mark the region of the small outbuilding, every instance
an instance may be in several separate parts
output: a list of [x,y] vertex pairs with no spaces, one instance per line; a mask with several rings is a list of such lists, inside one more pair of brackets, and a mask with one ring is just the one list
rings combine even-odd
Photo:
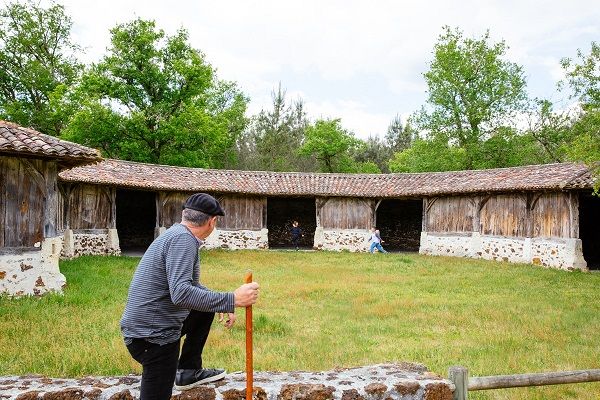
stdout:
[[102,158],[97,150],[61,140],[15,124],[0,120],[0,227],[0,293],[8,293],[14,295],[37,295],[53,290],[60,291],[65,282],[64,276],[60,273],[58,263],[63,245],[63,237],[58,228],[61,224],[64,213],[60,206],[57,179],[59,171],[81,165],[98,162]]

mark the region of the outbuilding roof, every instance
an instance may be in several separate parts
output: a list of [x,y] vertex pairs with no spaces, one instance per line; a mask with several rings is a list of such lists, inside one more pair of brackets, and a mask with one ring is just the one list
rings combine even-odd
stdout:
[[585,164],[564,163],[481,170],[423,173],[373,174],[339,174],[224,170],[176,167],[107,159],[97,164],[79,167],[59,173],[60,179],[69,182],[82,182],[136,189],[153,190],[249,194],[275,196],[340,196],[386,198],[428,196],[434,195],[487,192],[588,189],[592,187],[593,178]]
[[0,154],[6,154],[58,160],[62,165],[70,167],[87,163],[100,161],[102,159],[100,154],[97,150],[74,143],[62,140],[52,136],[46,135],[29,128],[25,128],[10,122],[0,120]]

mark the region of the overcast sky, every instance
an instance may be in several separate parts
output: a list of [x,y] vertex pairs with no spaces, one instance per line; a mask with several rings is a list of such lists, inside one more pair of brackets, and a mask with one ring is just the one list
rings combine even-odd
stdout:
[[217,70],[219,78],[235,81],[250,98],[249,115],[271,105],[271,91],[281,82],[290,98],[302,97],[310,118],[326,117],[341,118],[343,126],[362,138],[385,133],[390,121],[398,114],[405,118],[425,103],[426,88],[422,74],[428,70],[434,45],[444,25],[459,27],[469,36],[480,37],[488,28],[494,41],[505,40],[510,48],[507,57],[525,68],[530,96],[548,98],[561,107],[567,106],[568,100],[556,90],[556,82],[563,77],[559,61],[563,57],[574,57],[578,48],[589,54],[591,41],[600,41],[600,4],[595,0],[545,1],[447,1],[326,1],[288,0],[270,1],[209,1],[59,0],[74,21],[74,40],[87,49],[80,59],[87,62],[98,61],[109,45],[109,28],[137,17],[156,20],[158,26],[171,35],[181,26],[189,31],[191,44],[205,53],[208,60]]

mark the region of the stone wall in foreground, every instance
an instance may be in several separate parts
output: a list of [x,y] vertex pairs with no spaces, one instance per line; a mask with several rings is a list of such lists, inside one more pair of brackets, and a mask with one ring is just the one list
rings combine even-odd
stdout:
[[478,258],[517,263],[530,263],[546,267],[567,270],[587,270],[586,263],[583,256],[581,239],[551,238],[527,238],[505,237],[482,235],[478,232],[459,234],[421,232],[420,254]]
[[[254,374],[254,400],[442,400],[452,400],[454,387],[452,383],[428,371],[424,365],[409,363],[385,364],[323,372],[258,372]],[[140,376],[132,376],[99,378],[91,377],[76,379],[55,379],[38,376],[16,376],[0,377],[0,391],[3,400],[139,400]],[[171,399],[176,400],[245,400],[245,373],[240,373],[228,374],[224,380],[210,384],[204,385],[182,392],[174,390]]]

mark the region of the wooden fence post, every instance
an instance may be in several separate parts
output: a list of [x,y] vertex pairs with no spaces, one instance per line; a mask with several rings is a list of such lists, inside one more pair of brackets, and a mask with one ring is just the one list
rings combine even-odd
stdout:
[[468,396],[468,369],[464,367],[460,366],[451,366],[448,371],[449,379],[454,383],[455,387],[454,395],[453,400],[467,400]]

